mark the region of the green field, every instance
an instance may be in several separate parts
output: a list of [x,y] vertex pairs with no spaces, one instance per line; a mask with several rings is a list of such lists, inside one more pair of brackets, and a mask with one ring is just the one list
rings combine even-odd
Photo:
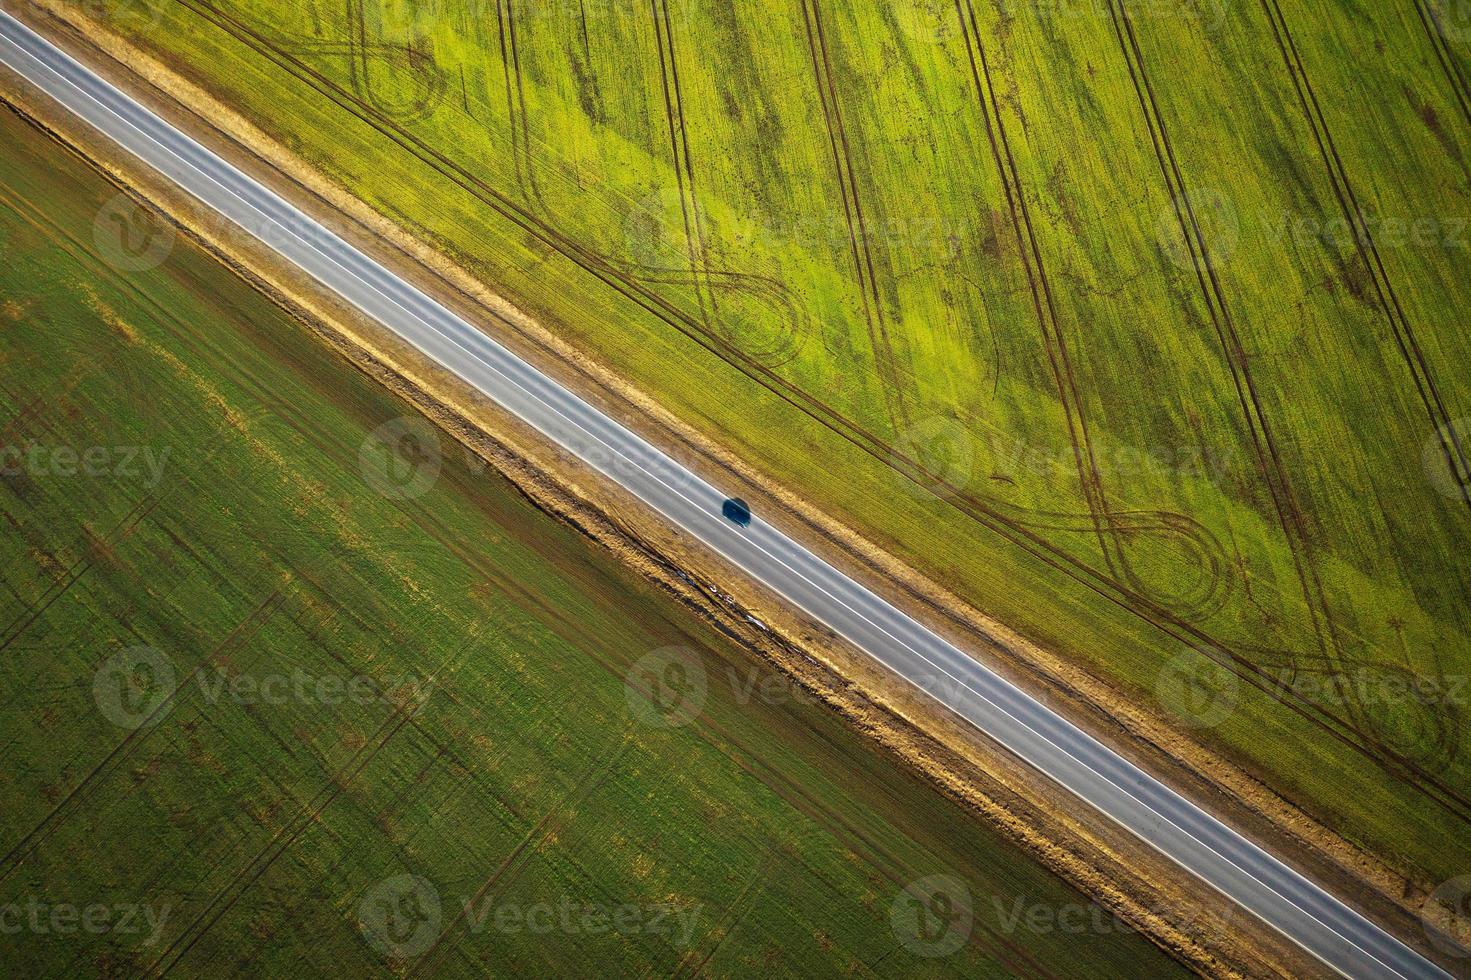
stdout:
[[1086,0],[835,3],[830,0],[367,2],[132,0],[111,5],[110,23],[246,114],[265,130],[741,456],[996,616],[1152,706],[1162,699],[1206,740],[1344,834],[1433,882],[1471,869],[1471,754],[1464,742],[1471,672],[1466,454],[1471,448],[1471,335],[1465,330],[1471,242],[1471,27],[1443,0]]
[[[369,975],[391,970],[453,975],[780,974],[1168,975],[1179,968],[1144,939],[1083,911],[1088,901],[798,692],[770,682],[770,669],[529,502],[204,254],[160,235],[80,163],[0,107],[0,487],[0,704],[0,964],[7,975]],[[915,897],[948,901],[926,928],[893,912]],[[1083,930],[1018,926],[1018,910],[1072,921]],[[660,693],[671,664],[687,673]]]

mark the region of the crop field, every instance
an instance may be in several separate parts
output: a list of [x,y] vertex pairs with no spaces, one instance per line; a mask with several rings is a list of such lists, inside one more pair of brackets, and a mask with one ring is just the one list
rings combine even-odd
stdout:
[[0,966],[12,976],[431,973],[451,975],[853,973],[868,975],[1172,975],[1176,964],[838,720],[570,528],[552,520],[274,306],[3,107],[0,111],[0,518],[0,746]]
[[841,4],[828,0],[447,0],[443,1],[122,0],[99,5],[107,27],[143,44],[339,181],[735,452],[1002,620],[1159,709],[1351,839],[1434,882],[1471,868],[1470,565],[1467,561],[1471,262],[1471,30],[1463,5],[1437,0],[898,0]]

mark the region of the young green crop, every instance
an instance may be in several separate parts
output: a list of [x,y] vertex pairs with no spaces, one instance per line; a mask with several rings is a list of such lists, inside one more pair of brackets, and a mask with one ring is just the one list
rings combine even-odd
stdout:
[[1342,834],[1435,881],[1471,867],[1471,757],[1461,737],[1471,705],[1466,563],[1471,401],[1465,376],[1470,126],[1466,29],[1436,0],[1371,5],[1313,0],[1044,3],[655,0],[647,4],[549,2],[291,4],[153,0],[117,6],[109,25],[157,52],[343,184],[761,469],[996,616],[1184,724]]
[[864,967],[883,975],[929,970],[977,974],[1169,973],[1172,963],[729,640],[550,517],[260,296],[5,109],[0,109],[0,234],[7,260],[0,274],[0,650],[0,737],[7,761],[0,775],[0,963],[27,975],[147,971],[364,974],[415,967],[448,975],[677,972],[823,974]]

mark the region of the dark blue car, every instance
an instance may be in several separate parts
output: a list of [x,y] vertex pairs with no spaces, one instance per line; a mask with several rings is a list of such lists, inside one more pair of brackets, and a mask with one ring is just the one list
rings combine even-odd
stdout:
[[730,498],[725,501],[722,508],[722,513],[725,518],[742,527],[747,527],[751,524],[752,514],[749,505],[744,501],[738,498]]

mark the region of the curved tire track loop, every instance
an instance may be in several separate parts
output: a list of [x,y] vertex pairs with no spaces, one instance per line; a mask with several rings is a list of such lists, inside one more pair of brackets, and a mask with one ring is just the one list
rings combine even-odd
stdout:
[[[1038,530],[1086,531],[1077,521],[1089,520],[1111,573],[1191,622],[1202,622],[1216,614],[1229,599],[1233,588],[1221,544],[1205,526],[1187,515],[1165,511],[1116,511],[1109,499],[1098,465],[1079,386],[1055,304],[1051,285],[1001,111],[986,50],[971,0],[955,0],[972,78],[996,169],[1004,191],[1030,289],[1035,313],[1067,421],[1068,433],[1088,510],[1086,516],[1015,509],[1015,521]],[[1155,537],[1175,544],[1197,574],[1185,588],[1173,593],[1147,580],[1137,567],[1130,550],[1140,537]]]
[[[649,285],[694,289],[700,323],[766,369],[776,369],[795,358],[811,323],[788,286],[777,278],[717,268],[709,265],[702,222],[694,189],[694,170],[683,114],[683,99],[674,64],[673,36],[667,8],[658,0],[651,0],[673,149],[673,164],[682,212],[688,265],[663,267],[622,258],[594,245],[583,246],[629,279]],[[524,27],[517,29],[515,0],[496,0],[500,51],[505,72],[513,157],[516,162],[516,179],[525,203],[550,224],[568,225],[548,202],[539,183],[522,73],[520,52]],[[741,294],[759,303],[775,314],[758,325],[740,314],[720,314],[717,296],[721,293]]]
[[[851,418],[779,376],[695,323],[687,314],[631,278],[600,255],[530,214],[480,179],[304,63],[275,48],[232,15],[207,0],[175,0],[373,127],[388,139],[534,237],[541,240],[614,291],[747,376],[752,381],[864,453],[924,488],[944,480]],[[1150,624],[1164,636],[1184,645],[1223,651],[1230,668],[1249,684],[1271,697],[1273,688],[1264,671],[1236,649],[1241,644],[1214,636],[1126,582],[1103,572],[1003,513],[992,500],[958,486],[946,485],[948,500],[957,510],[1050,569],[1070,579],[1099,598]],[[1300,699],[1277,697],[1279,703],[1349,749],[1389,771],[1410,763],[1363,736],[1342,718]],[[1427,772],[1409,785],[1466,824],[1471,824],[1471,798]]]
[[[1314,546],[1260,397],[1222,285],[1188,195],[1183,173],[1163,119],[1126,3],[1108,0],[1119,45],[1147,123],[1159,167],[1190,250],[1199,286],[1234,380],[1242,410],[1251,430],[1254,449],[1272,495],[1281,527],[1292,554],[1318,646],[1316,658],[1333,677],[1347,677],[1350,664],[1316,564]],[[1405,739],[1376,707],[1364,702],[1357,687],[1348,685],[1344,713],[1328,712],[1371,748],[1387,771],[1423,789],[1433,786],[1459,806],[1458,814],[1464,821],[1471,806],[1463,796],[1434,777],[1453,761],[1442,753],[1447,745],[1454,750],[1455,741],[1433,737]],[[1458,725],[1459,713],[1452,704],[1441,706],[1448,724]],[[1296,86],[1302,84],[1284,45],[1283,54]],[[1428,720],[1422,716],[1415,724],[1424,732]],[[1291,651],[1287,656],[1307,660],[1307,655]],[[1272,0],[1261,0],[1271,16]],[[1312,116],[1305,101],[1304,112]]]

